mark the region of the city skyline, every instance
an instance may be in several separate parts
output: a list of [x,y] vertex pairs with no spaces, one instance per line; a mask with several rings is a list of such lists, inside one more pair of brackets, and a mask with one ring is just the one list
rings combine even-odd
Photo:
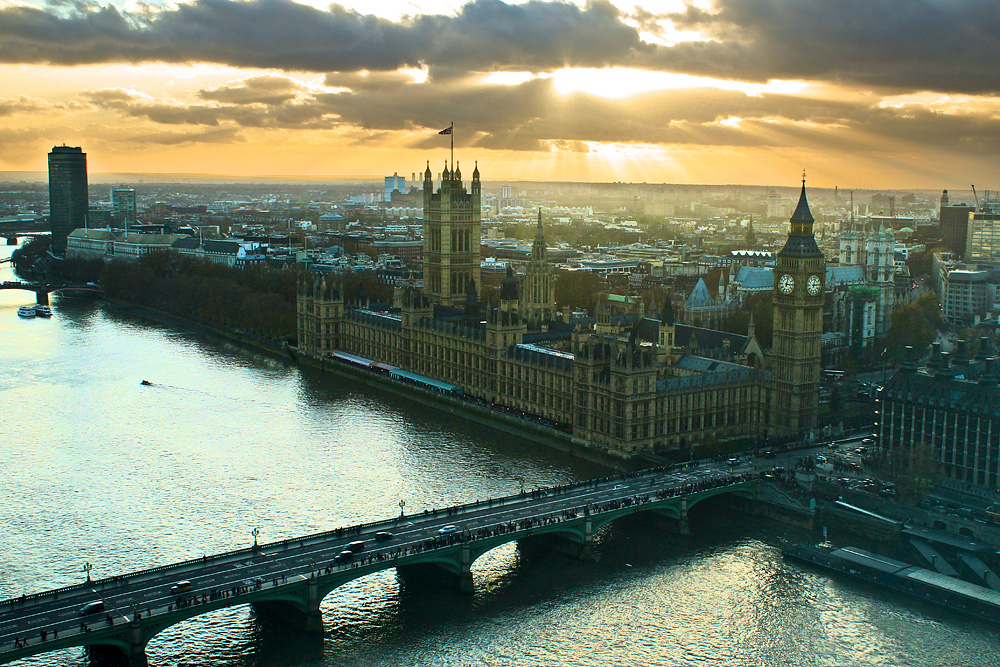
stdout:
[[1000,170],[991,160],[1000,137],[998,74],[987,66],[1000,50],[995,16],[978,2],[914,3],[903,16],[893,2],[851,2],[839,5],[744,0],[506,4],[496,0],[361,3],[304,4],[283,0],[207,0],[165,5],[100,4],[72,5],[16,0],[0,5],[0,49],[7,94],[0,98],[1,171],[41,171],[54,143],[84,147],[92,172],[197,173],[239,176],[342,177],[409,173],[447,158],[448,140],[437,132],[454,121],[457,159],[489,165],[490,180],[617,181],[767,185],[789,184],[805,165],[814,187],[937,188],[995,187]]

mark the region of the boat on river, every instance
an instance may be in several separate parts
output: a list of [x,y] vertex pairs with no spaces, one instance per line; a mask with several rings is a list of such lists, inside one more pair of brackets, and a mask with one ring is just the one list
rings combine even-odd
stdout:
[[50,307],[46,305],[37,305],[34,307],[35,315],[39,317],[48,318],[52,316],[52,311]]
[[37,315],[34,307],[30,306],[23,306],[19,308],[17,313],[19,317],[26,318],[33,318]]
[[836,572],[946,608],[993,622],[1000,622],[1000,591],[994,590],[858,548],[852,546],[836,548],[831,545],[796,544],[782,549],[782,555],[787,559],[802,562]]

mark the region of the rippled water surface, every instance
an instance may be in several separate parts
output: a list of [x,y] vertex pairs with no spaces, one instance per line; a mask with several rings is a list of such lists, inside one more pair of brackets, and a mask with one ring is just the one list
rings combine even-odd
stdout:
[[[51,320],[20,320],[16,307],[33,302],[31,293],[0,290],[0,483],[0,598],[79,581],[86,561],[102,576],[249,545],[256,526],[267,541],[393,515],[403,499],[407,512],[514,492],[521,488],[563,483],[602,473],[596,467],[426,408],[203,336],[125,316],[92,300],[53,297]],[[153,667],[204,665],[214,667],[465,665],[696,666],[1000,666],[999,629],[781,561],[780,540],[809,538],[780,526],[749,521],[708,506],[693,515],[691,538],[671,536],[647,518],[626,519],[600,535],[596,562],[579,562],[557,553],[521,553],[514,544],[498,548],[475,562],[475,596],[462,596],[424,582],[399,581],[391,569],[354,582],[332,593],[323,603],[326,635],[309,638],[237,606],[169,628],[150,643],[148,653]],[[83,652],[75,650],[41,656],[19,664],[83,665]],[[2,264],[0,280],[11,280],[11,270]]]

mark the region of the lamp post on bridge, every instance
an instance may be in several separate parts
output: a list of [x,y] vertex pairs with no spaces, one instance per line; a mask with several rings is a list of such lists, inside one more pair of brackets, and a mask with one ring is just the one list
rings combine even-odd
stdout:
[[400,519],[404,518],[405,514],[404,511],[405,505],[405,501],[402,499],[400,499],[398,504],[401,510]]
[[83,567],[83,570],[86,574],[87,579],[87,583],[91,583],[90,571],[93,569],[93,566],[87,561]]
[[252,537],[253,535],[254,542],[252,550],[256,552],[260,549],[257,539],[260,533],[260,528],[254,528],[251,532]]

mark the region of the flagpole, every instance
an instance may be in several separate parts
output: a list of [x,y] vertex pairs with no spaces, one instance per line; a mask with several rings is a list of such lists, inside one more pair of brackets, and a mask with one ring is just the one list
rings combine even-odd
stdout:
[[453,129],[454,127],[454,123],[452,120],[450,127],[452,131],[450,132],[451,148],[451,170],[454,171],[454,133]]

